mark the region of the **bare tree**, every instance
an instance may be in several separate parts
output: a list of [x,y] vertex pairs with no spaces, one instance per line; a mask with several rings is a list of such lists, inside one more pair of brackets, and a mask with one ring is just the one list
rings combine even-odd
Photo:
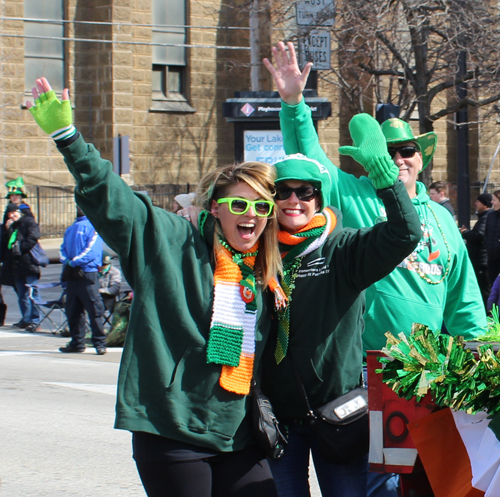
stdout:
[[[484,107],[489,113],[496,112],[494,102],[500,100],[500,38],[497,4],[488,0],[346,0],[337,6],[336,26],[332,32],[338,43],[338,66],[330,72],[321,74],[324,80],[340,87],[355,111],[360,112],[376,103],[392,103],[401,106],[401,119],[408,120],[414,111],[418,111],[420,133],[432,131],[435,121],[469,106]],[[460,85],[468,87],[465,95],[455,91]],[[465,67],[459,65],[459,58],[466,61]]]

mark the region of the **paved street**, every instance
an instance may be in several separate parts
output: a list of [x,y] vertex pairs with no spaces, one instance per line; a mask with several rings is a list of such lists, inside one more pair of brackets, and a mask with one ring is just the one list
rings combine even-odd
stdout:
[[45,333],[30,334],[7,326],[0,330],[0,410],[1,414],[0,433],[0,494],[10,497],[103,496],[145,496],[132,459],[129,433],[113,429],[116,382],[121,350],[111,349],[106,356],[96,356],[93,349],[88,349],[89,353],[66,356],[57,351],[58,347],[65,344],[68,339]]
[[[28,333],[9,326],[20,319],[16,296],[11,288],[4,287],[3,292],[8,308],[6,324],[0,331],[0,496],[13,497],[57,497],[61,496],[100,497],[124,497],[145,496],[131,454],[131,438],[130,433],[113,429],[116,385],[121,349],[108,349],[106,356],[97,356],[93,348],[88,348],[85,354],[61,354],[57,348],[67,343],[68,338],[52,335],[48,330],[38,333]],[[43,270],[42,282],[58,281],[61,265],[52,264]],[[316,482],[313,483],[312,497],[321,497]],[[58,291],[46,292],[49,297],[57,295]]]

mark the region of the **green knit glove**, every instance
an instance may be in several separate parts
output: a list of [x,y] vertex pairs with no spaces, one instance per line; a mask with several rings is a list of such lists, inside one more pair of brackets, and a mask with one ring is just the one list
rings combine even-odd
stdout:
[[35,101],[35,105],[29,109],[35,120],[44,132],[50,135],[56,142],[68,139],[76,133],[76,129],[73,124],[72,108],[69,100],[59,101],[54,91],[52,90],[42,94]]
[[354,146],[344,146],[339,148],[340,154],[350,156],[362,165],[368,173],[369,178],[371,179],[375,188],[380,189],[392,186],[395,182],[399,174],[399,169],[391,158],[388,152],[386,140],[378,123],[374,118],[365,113],[354,115],[349,124],[349,128]]

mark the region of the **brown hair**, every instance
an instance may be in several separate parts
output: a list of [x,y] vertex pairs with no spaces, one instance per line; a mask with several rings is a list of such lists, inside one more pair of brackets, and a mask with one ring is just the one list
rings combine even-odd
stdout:
[[[275,192],[274,183],[276,175],[275,170],[271,165],[261,162],[250,161],[219,168],[205,175],[198,184],[195,203],[210,211],[212,201],[225,197],[231,188],[241,182],[246,183],[258,193],[264,200],[273,201]],[[266,287],[270,279],[282,271],[281,257],[279,252],[277,235],[278,231],[276,208],[274,208],[272,213],[268,218],[266,226],[259,240],[259,251],[255,265],[255,271],[261,286]],[[220,250],[219,236],[224,235],[218,222],[214,238],[214,251]]]
[[493,192],[493,196],[494,194],[495,196],[499,201],[500,199],[500,190],[497,190]]
[[429,186],[429,190],[433,189],[437,191],[438,193],[445,192],[443,193],[447,194],[447,185],[445,182],[441,181],[438,181],[433,183]]

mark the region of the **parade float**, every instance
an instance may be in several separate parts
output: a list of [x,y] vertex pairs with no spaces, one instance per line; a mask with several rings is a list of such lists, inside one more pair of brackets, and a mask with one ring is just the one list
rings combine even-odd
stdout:
[[486,333],[474,342],[465,342],[461,336],[454,337],[415,323],[410,336],[386,334],[387,344],[382,351],[367,351],[370,419],[370,469],[374,471],[400,473],[402,497],[500,497],[500,324],[498,310],[495,306],[489,321]]

